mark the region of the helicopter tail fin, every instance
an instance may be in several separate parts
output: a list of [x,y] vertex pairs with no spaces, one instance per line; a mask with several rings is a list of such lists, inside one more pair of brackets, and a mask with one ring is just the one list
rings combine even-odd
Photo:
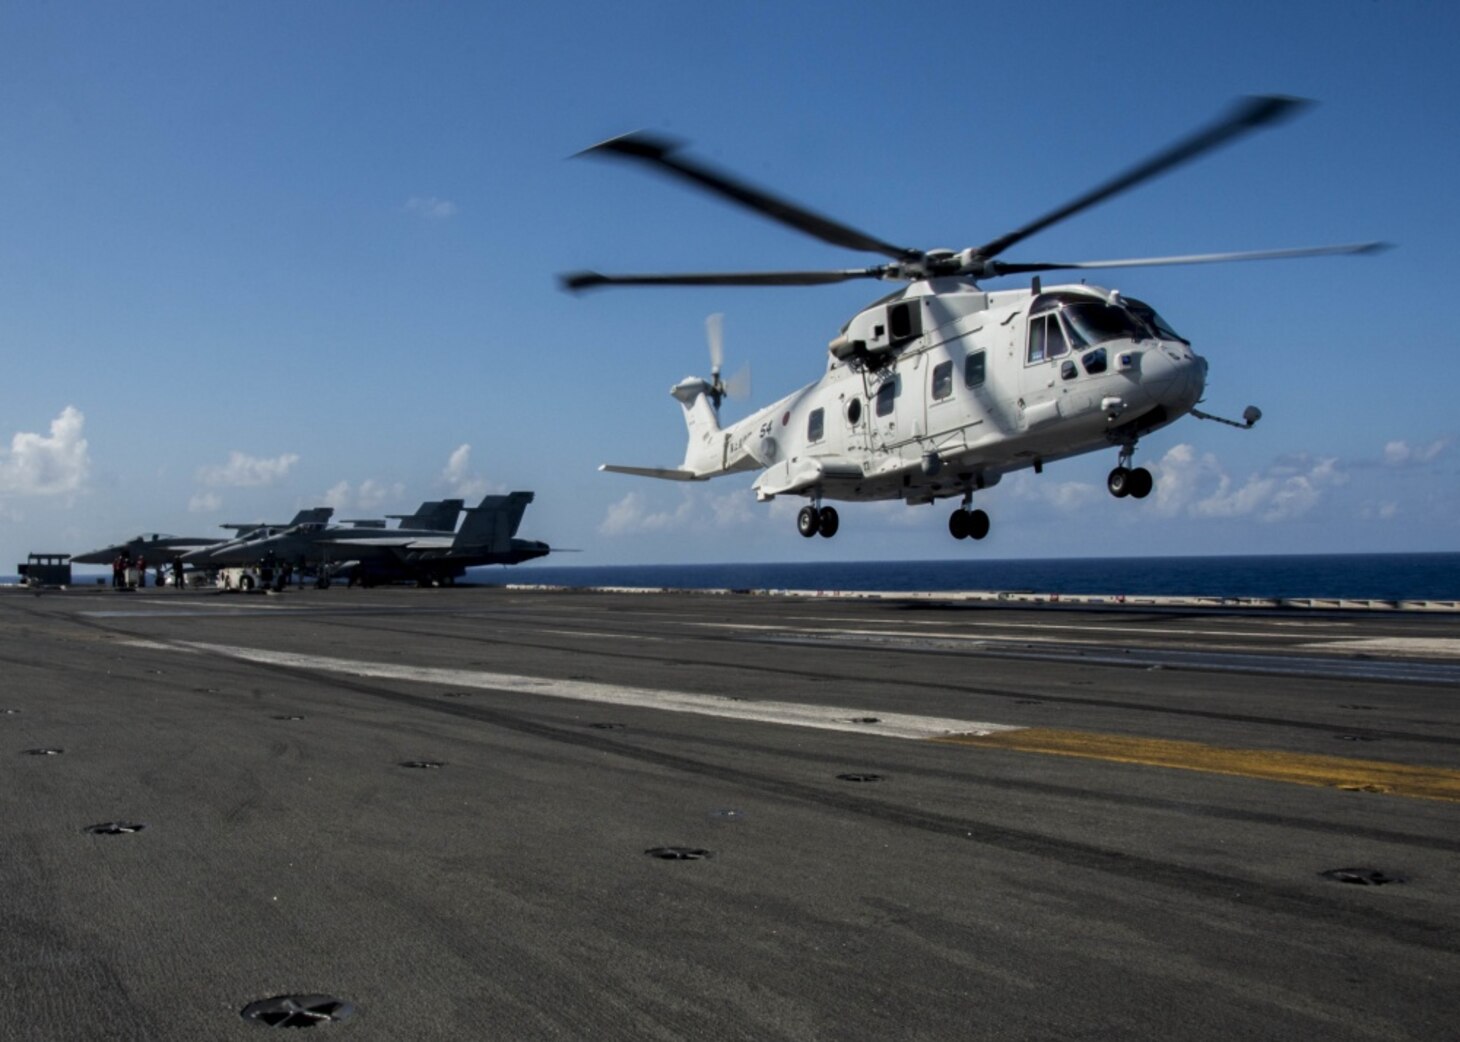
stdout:
[[679,469],[698,475],[707,476],[719,471],[722,466],[719,435],[721,430],[718,414],[710,399],[710,385],[703,379],[687,378],[670,390],[683,407],[688,439],[684,461]]
[[687,429],[688,441],[683,463],[678,467],[648,467],[605,464],[600,466],[601,471],[679,481],[702,481],[723,472],[722,445],[723,439],[718,415],[709,397],[711,385],[703,379],[687,378],[671,388],[671,393],[681,404]]

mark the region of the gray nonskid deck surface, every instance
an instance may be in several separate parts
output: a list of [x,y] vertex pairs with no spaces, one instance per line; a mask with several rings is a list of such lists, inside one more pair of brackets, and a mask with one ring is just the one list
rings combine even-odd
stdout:
[[[288,993],[338,996],[356,1007],[352,1018],[320,1029],[340,1039],[1448,1038],[1460,1008],[1460,802],[926,739],[916,721],[951,721],[1407,765],[1444,776],[1460,769],[1460,622],[1453,617],[1127,612],[667,594],[649,596],[468,588],[301,591],[233,598],[171,591],[0,592],[0,1039],[249,1039],[260,1029],[239,1017],[248,1002]],[[1404,882],[1362,887],[1322,876],[1333,868],[1368,868]],[[709,851],[701,860],[658,860],[644,852],[664,846]],[[92,836],[85,828],[110,821],[146,825],[139,832]]]

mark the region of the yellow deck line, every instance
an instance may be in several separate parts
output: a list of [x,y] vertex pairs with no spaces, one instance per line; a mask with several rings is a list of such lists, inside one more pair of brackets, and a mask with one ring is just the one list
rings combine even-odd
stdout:
[[1460,770],[1271,750],[1225,748],[1193,742],[1036,728],[981,735],[938,737],[929,741],[986,748],[1005,749],[1238,776],[1289,783],[1460,802]]

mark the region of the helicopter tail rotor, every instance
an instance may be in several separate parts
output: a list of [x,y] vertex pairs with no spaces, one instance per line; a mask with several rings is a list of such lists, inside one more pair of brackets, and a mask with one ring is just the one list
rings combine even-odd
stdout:
[[739,399],[747,397],[750,391],[749,365],[743,367],[727,381],[721,377],[724,358],[723,313],[716,312],[706,317],[706,333],[711,365],[711,379],[706,393],[718,412],[724,396]]

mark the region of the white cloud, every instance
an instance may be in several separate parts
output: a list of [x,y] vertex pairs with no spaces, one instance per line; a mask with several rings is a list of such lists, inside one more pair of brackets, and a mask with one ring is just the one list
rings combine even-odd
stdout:
[[342,480],[328,490],[321,498],[324,504],[338,511],[351,508],[366,510],[375,510],[388,503],[397,501],[405,494],[405,487],[403,483],[386,484],[371,478],[360,483],[358,489],[353,490],[349,482]]
[[80,492],[83,488],[90,471],[89,445],[83,436],[84,416],[77,408],[68,405],[51,423],[49,435],[21,431],[14,435],[9,450],[0,450],[0,493],[17,496],[48,496]]
[[441,220],[455,216],[458,212],[458,207],[453,202],[433,197],[412,197],[406,203],[404,208],[408,212],[414,213],[428,220]]
[[1016,498],[1033,501],[1061,513],[1072,514],[1085,510],[1106,493],[1104,489],[1089,483],[1072,481],[1056,481],[1046,477],[1036,477],[1030,472],[1021,472],[1011,483],[1011,491]]
[[190,499],[187,508],[189,513],[211,513],[220,510],[223,505],[222,498],[219,494],[212,492],[194,494]]
[[1449,439],[1438,439],[1426,445],[1413,447],[1403,440],[1394,440],[1385,444],[1383,458],[1386,465],[1393,467],[1414,466],[1432,462],[1446,450],[1449,444]]
[[[470,501],[478,500],[489,492],[494,491],[494,486],[481,475],[471,471],[471,444],[463,444],[452,452],[442,474],[442,478],[450,487],[457,497]],[[497,487],[495,491],[505,491]]]
[[349,506],[350,498],[350,482],[342,480],[328,490],[321,498],[324,505],[331,507],[338,511],[345,509]]
[[1155,508],[1164,516],[1184,515],[1205,518],[1253,518],[1266,522],[1286,521],[1306,515],[1321,503],[1327,490],[1347,483],[1348,475],[1333,457],[1315,459],[1304,454],[1275,462],[1265,472],[1254,474],[1239,482],[1228,474],[1216,456],[1210,453],[1198,456],[1189,444],[1176,445],[1151,468],[1155,477]]
[[765,523],[767,518],[779,512],[776,507],[790,504],[792,516],[804,501],[794,497],[781,497],[774,501],[770,511],[756,501],[753,494],[745,488],[718,494],[705,489],[680,489],[680,502],[673,508],[655,508],[644,492],[634,490],[609,506],[597,530],[603,535],[614,536],[681,531],[741,529]]
[[685,529],[691,522],[694,515],[694,503],[686,496],[674,511],[657,511],[650,509],[642,493],[634,491],[609,507],[604,520],[599,526],[600,533],[611,536],[651,532],[662,532]]
[[197,473],[197,480],[204,485],[219,487],[256,487],[274,484],[286,476],[300,458],[296,453],[286,453],[271,459],[253,457],[234,450],[225,464],[200,467]]

